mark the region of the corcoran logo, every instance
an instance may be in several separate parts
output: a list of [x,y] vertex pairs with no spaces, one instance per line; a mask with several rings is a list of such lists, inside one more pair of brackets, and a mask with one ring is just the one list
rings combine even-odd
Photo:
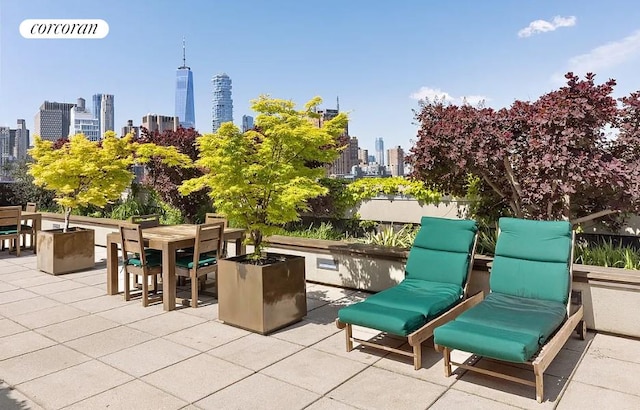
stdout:
[[108,23],[101,19],[27,19],[20,24],[19,31],[24,38],[31,39],[101,39],[107,36],[109,29]]

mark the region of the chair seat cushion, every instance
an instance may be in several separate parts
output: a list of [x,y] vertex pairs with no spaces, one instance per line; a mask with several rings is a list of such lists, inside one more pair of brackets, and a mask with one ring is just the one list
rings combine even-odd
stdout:
[[460,301],[462,294],[462,288],[455,284],[432,282],[407,278],[398,285],[373,295],[362,302],[340,309],[339,318],[342,322],[354,324],[383,331],[402,336],[406,336],[419,328]]
[[[188,269],[192,269],[194,265],[193,260],[193,256],[183,256],[185,257],[180,257],[176,259],[176,265]],[[211,255],[204,254],[200,256],[198,263],[198,267],[202,267],[216,264],[217,258]]]
[[[162,257],[161,253],[159,254],[147,254],[145,249],[145,256],[147,267],[156,267],[162,265]],[[134,266],[142,266],[140,258],[133,257],[128,259],[128,264]]]
[[7,235],[16,234],[17,232],[17,226],[15,225],[10,225],[6,226],[0,226],[0,235]]
[[566,305],[559,302],[525,298],[497,293],[490,294],[479,304],[465,312],[453,321],[434,329],[434,343],[454,349],[461,350],[496,359],[521,363],[530,360],[551,335],[559,328],[566,318]]

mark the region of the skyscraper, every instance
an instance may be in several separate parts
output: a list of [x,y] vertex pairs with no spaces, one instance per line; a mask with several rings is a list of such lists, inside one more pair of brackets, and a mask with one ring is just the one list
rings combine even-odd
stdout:
[[101,138],[99,120],[95,118],[92,112],[86,110],[85,101],[83,98],[78,98],[76,106],[71,109],[70,130],[69,135],[83,134],[91,141],[99,141]]
[[389,148],[388,153],[389,169],[392,176],[404,176],[405,172],[404,171],[404,161],[405,157],[403,149],[399,146],[394,147],[390,149]]
[[114,96],[109,94],[93,94],[93,112],[94,118],[98,119],[99,123],[100,137],[103,138],[106,131],[115,131],[114,101]]
[[126,126],[122,127],[121,134],[121,136],[124,136],[130,133],[134,138],[138,138],[140,135],[140,127],[136,126],[133,125],[133,120],[128,120]]
[[232,82],[228,75],[224,73],[215,75],[212,79],[213,87],[212,112],[212,131],[215,132],[219,129],[222,123],[233,121],[233,105],[231,96]]
[[15,137],[13,149],[14,154],[13,154],[16,159],[20,160],[26,157],[27,148],[29,147],[29,131],[26,127],[26,123],[24,119],[17,119],[17,128],[15,131]]
[[254,125],[254,118],[251,116],[247,115],[243,115],[242,118],[242,132],[245,132],[251,129],[253,129]]
[[177,131],[179,124],[179,118],[174,116],[174,117],[155,114],[148,114],[142,117],[142,127],[146,128],[150,132],[159,131],[157,132],[162,133],[166,130]]
[[378,164],[383,166],[385,165],[384,154],[384,146],[383,137],[378,137],[380,138],[376,138],[375,142],[376,156],[376,160]]
[[39,111],[35,116],[35,135],[39,135],[44,140],[56,141],[61,138],[66,138],[69,134],[71,121],[71,110],[75,104],[71,103],[62,103],[45,101],[40,107]]
[[184,128],[195,128],[194,92],[193,89],[193,74],[190,67],[186,66],[186,49],[184,39],[183,40],[183,62],[182,66],[178,67],[176,74],[175,110],[175,116],[179,117],[180,125]]

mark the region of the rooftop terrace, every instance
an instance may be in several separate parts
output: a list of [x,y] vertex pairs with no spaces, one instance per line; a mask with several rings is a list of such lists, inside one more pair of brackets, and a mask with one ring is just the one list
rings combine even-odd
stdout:
[[[451,378],[444,378],[442,356],[424,344],[423,368],[414,372],[410,358],[366,348],[345,353],[344,333],[334,326],[338,308],[367,297],[363,292],[307,283],[308,315],[303,321],[268,336],[262,336],[223,324],[217,320],[217,300],[203,298],[203,305],[196,309],[186,307],[165,313],[160,303],[143,309],[140,300],[125,302],[121,296],[106,296],[105,248],[96,247],[96,269],[62,276],[52,276],[37,270],[35,257],[27,250],[19,258],[4,251],[0,257],[0,409],[210,409],[415,409],[471,408],[475,409],[542,408],[640,408],[640,341],[599,333],[589,333],[586,340],[571,339],[545,374],[545,402],[536,403],[534,388],[459,370]],[[533,379],[533,374],[514,365],[505,367],[511,374]],[[506,366],[482,358],[477,365],[491,368]],[[403,346],[404,340],[381,336],[388,345]],[[357,328],[360,337],[381,337]],[[475,359],[454,351],[457,360]]]

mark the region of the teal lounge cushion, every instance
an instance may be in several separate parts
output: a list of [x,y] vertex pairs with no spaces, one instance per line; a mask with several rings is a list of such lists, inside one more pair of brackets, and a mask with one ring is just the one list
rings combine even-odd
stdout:
[[[185,257],[180,257],[176,259],[176,265],[188,269],[192,269],[194,265],[193,260],[194,260],[193,256],[183,256]],[[215,264],[217,260],[215,256],[204,254],[200,256],[198,263],[198,267],[208,266]]]
[[341,322],[354,324],[402,336],[410,334],[460,301],[462,294],[462,287],[452,284],[432,282],[407,278],[398,285],[373,295],[362,302],[340,309],[338,313]]
[[548,339],[562,324],[566,317],[566,305],[555,301],[531,299],[496,293],[491,293],[479,304],[459,316],[455,320],[435,329],[434,334],[434,343],[454,349],[461,350],[496,359],[521,363],[530,360],[533,356]]
[[[161,253],[159,254],[145,255],[145,259],[148,267],[156,267],[162,265],[162,257]],[[134,266],[140,267],[142,264],[140,258],[136,257],[127,259],[128,264]]]

